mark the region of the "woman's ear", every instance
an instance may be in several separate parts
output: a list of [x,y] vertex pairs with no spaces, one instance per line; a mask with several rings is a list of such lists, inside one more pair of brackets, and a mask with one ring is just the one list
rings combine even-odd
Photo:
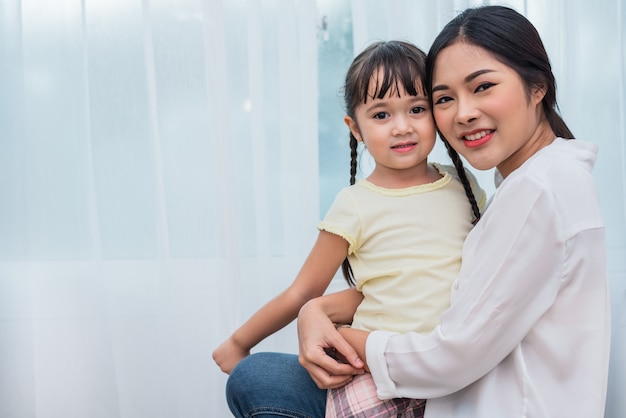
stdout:
[[538,85],[533,88],[532,95],[531,99],[534,104],[537,105],[541,103],[545,96],[547,91],[547,87],[544,85]]
[[362,138],[359,131],[358,126],[355,120],[349,116],[347,114],[344,118],[344,121],[350,130],[353,135],[357,140],[358,142],[362,142]]

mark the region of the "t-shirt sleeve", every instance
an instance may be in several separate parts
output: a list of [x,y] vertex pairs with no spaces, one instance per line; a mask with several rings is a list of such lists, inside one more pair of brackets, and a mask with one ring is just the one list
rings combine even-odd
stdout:
[[338,194],[323,220],[318,225],[319,230],[335,234],[345,239],[349,244],[348,255],[352,254],[358,249],[357,246],[361,232],[361,221],[357,205],[355,204],[354,200],[349,191],[349,188],[344,188]]

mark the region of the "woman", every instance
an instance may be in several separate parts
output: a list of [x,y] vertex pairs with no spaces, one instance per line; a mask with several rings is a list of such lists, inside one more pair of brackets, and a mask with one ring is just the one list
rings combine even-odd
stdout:
[[[538,32],[526,18],[507,7],[489,6],[467,10],[449,23],[437,37],[428,55],[426,84],[433,103],[433,113],[442,137],[477,169],[496,168],[501,180],[490,205],[464,243],[462,267],[451,294],[451,308],[441,317],[441,324],[429,335],[368,332],[346,328],[336,331],[331,321],[341,322],[351,317],[354,305],[350,290],[306,303],[299,315],[300,361],[320,388],[340,387],[365,368],[371,372],[380,398],[427,398],[425,417],[505,417],[603,416],[608,370],[610,335],[609,302],[606,277],[604,229],[591,172],[597,152],[596,146],[576,140],[557,113],[555,80]],[[281,377],[297,371],[294,360],[284,361],[272,371],[276,379],[265,384],[264,390],[283,390]],[[261,361],[274,361],[261,355],[240,369],[250,386],[256,373],[261,373]],[[295,404],[280,404],[293,412],[291,416],[318,416],[312,407]],[[241,406],[249,402],[234,381],[229,394]],[[324,354],[330,347],[343,354],[350,364],[340,364]],[[302,379],[289,383],[289,392],[296,392],[309,383]],[[318,398],[315,390],[306,390],[310,398]]]

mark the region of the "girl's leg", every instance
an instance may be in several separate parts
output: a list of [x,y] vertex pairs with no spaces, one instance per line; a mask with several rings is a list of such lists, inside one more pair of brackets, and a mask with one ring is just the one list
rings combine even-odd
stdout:
[[350,383],[341,388],[328,391],[326,407],[326,418],[385,418],[389,417],[420,418],[424,416],[425,401],[403,398],[382,400],[378,398],[375,384],[370,374],[366,373],[355,377]]
[[402,410],[401,418],[423,418],[425,413],[426,400],[412,399],[407,408],[403,412]]
[[272,417],[305,418],[324,418],[326,391],[318,388],[304,368],[299,365],[297,355],[277,353],[256,353],[242,360],[233,370],[228,379],[226,387],[226,395],[229,408],[236,418],[268,418]]

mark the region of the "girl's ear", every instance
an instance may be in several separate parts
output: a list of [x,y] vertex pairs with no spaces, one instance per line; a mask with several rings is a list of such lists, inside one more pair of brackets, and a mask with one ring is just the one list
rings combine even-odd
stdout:
[[362,138],[359,131],[358,126],[355,120],[349,116],[347,114],[344,118],[344,121],[358,142],[362,142]]

